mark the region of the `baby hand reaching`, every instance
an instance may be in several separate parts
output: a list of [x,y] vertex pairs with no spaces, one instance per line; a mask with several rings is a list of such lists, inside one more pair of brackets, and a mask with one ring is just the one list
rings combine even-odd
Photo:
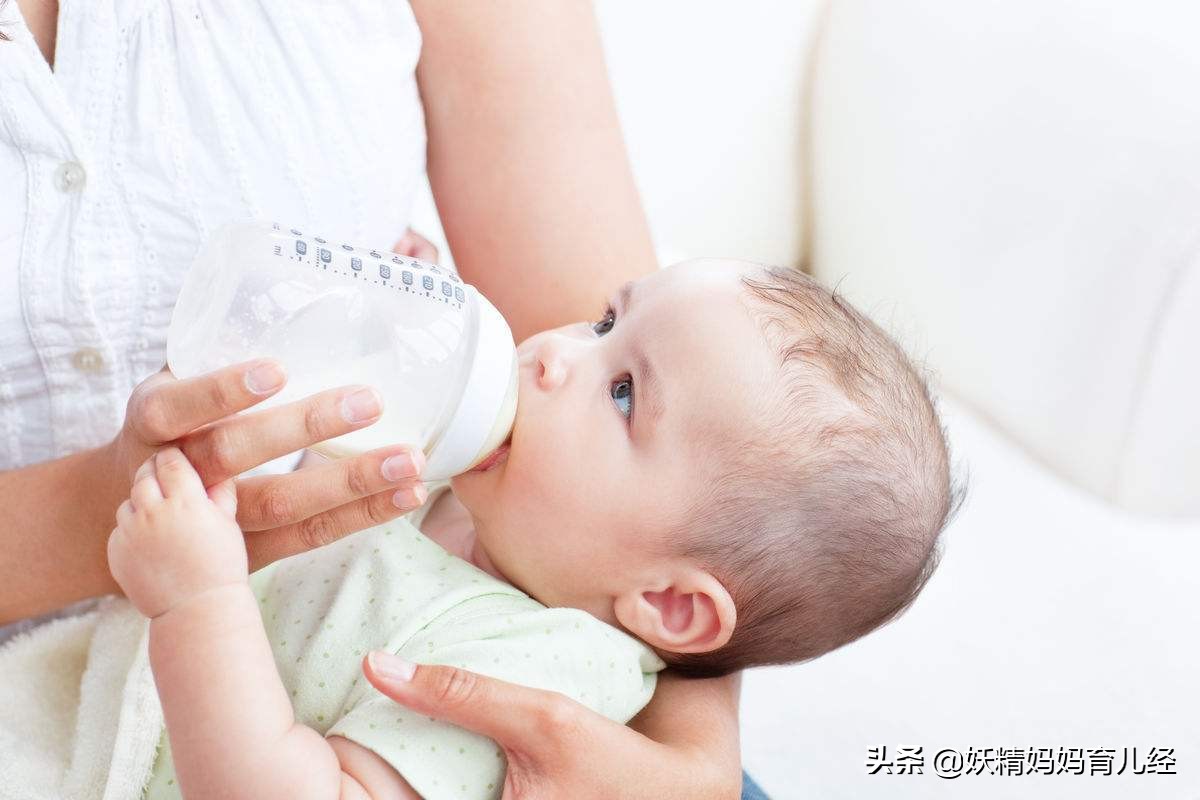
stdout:
[[110,535],[107,549],[110,572],[129,599],[145,617],[156,618],[200,593],[221,586],[247,582],[248,559],[243,536],[236,522],[236,492],[232,477],[206,490],[197,472],[178,447],[161,448],[141,465],[134,477],[130,497],[117,509],[117,525]]

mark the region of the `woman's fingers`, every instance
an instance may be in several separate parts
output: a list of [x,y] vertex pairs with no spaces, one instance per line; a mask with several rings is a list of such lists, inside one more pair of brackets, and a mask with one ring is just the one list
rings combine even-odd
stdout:
[[458,725],[493,739],[507,749],[552,756],[555,742],[568,743],[567,747],[578,747],[585,739],[585,708],[558,693],[521,686],[462,669],[441,665],[417,665],[381,651],[371,651],[363,660],[363,673],[377,689],[395,701],[419,713]]
[[310,449],[306,449],[300,461],[295,468],[296,471],[304,469],[310,469],[328,463],[331,459],[316,452]]
[[262,401],[280,389],[286,381],[286,374],[279,362],[269,359],[256,359],[183,380],[175,378],[166,367],[140,383],[131,394],[126,411],[127,423],[142,442],[151,446],[173,441],[202,426],[231,415]]
[[393,446],[370,451],[360,456],[313,464],[308,468],[281,475],[258,476],[241,480],[238,484],[238,524],[245,531],[257,531],[275,528],[304,520],[352,501],[382,492],[390,487],[395,492],[400,492],[399,503],[401,513],[416,507],[421,502],[406,494],[406,490],[419,486],[419,476],[425,465],[425,459],[421,449],[413,446]]
[[431,263],[437,263],[438,253],[436,246],[420,234],[409,228],[406,232],[393,246],[393,252],[422,260]]
[[377,391],[368,386],[351,386],[327,390],[278,407],[225,419],[194,432],[183,439],[180,446],[207,486],[222,481],[275,458],[300,450],[310,445],[368,425],[377,420],[382,412],[382,402]]
[[418,507],[424,501],[410,495],[411,504],[406,508],[397,507],[392,500],[398,489],[390,487],[384,491],[279,528],[249,533],[245,538],[251,571],[283,558],[334,542],[348,534],[392,520]]

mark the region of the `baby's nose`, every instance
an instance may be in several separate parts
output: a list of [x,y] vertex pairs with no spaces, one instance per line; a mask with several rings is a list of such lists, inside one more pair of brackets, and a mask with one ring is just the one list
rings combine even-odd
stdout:
[[567,352],[570,348],[570,343],[567,337],[552,334],[548,336],[539,343],[535,350],[535,357],[536,379],[540,388],[547,391],[555,389],[565,381],[568,367],[567,360]]
[[557,356],[539,357],[537,382],[541,388],[548,391],[557,388],[562,382],[565,374],[565,370],[561,360]]

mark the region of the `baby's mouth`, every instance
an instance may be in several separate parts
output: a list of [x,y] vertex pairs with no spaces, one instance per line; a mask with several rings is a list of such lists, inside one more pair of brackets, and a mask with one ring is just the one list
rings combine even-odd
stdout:
[[511,432],[503,443],[494,451],[469,471],[487,471],[499,463],[507,459],[511,444],[512,437]]

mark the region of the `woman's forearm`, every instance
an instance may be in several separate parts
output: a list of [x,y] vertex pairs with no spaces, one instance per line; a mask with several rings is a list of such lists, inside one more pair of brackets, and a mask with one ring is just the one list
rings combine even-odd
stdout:
[[540,330],[600,317],[604,298],[626,281],[643,276],[657,267],[653,246],[624,145],[604,61],[597,23],[590,2],[548,0],[471,4],[413,0],[424,43],[417,74],[426,115],[428,138],[428,173],[445,232],[459,273],[488,297],[506,317],[518,342]]
[[0,472],[0,587],[0,624],[42,614],[86,598],[121,592],[107,568],[106,546],[108,536],[115,524],[115,511],[124,496],[118,496],[105,448],[98,448],[26,467]]
[[149,656],[167,727],[175,769],[182,789],[194,797],[316,798],[330,800],[339,797],[343,779],[341,765],[332,747],[317,731],[296,722],[293,708],[278,673],[253,592],[248,584],[222,586],[202,592],[150,621]]
[[688,787],[690,792],[696,791],[697,782],[702,781],[709,789],[692,797],[735,798],[740,797],[741,769],[738,711],[741,672],[714,679],[696,679],[682,678],[668,670],[659,674],[656,691],[651,701],[629,724],[633,729],[668,748],[680,777],[678,785]]

